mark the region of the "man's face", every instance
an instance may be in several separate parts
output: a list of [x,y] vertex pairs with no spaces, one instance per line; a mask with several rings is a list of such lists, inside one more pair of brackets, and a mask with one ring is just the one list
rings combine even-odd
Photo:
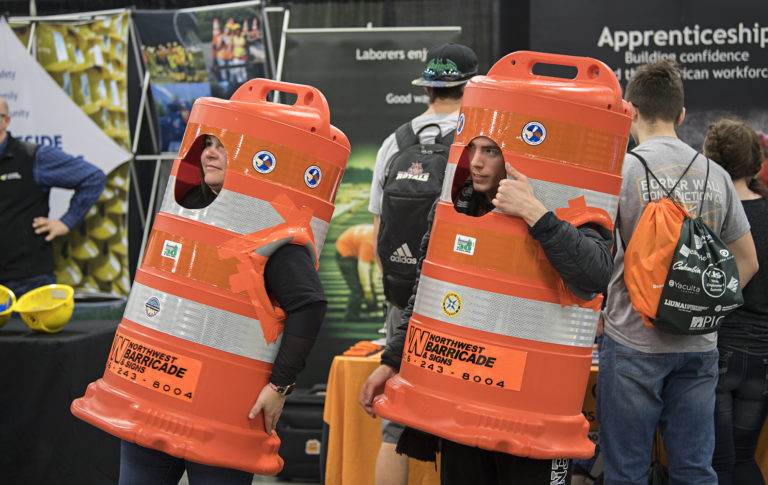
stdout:
[[505,162],[501,151],[497,144],[489,138],[485,137],[476,137],[469,143],[469,162],[470,172],[474,190],[478,192],[484,193],[489,200],[493,199],[499,186],[499,182],[506,178]]

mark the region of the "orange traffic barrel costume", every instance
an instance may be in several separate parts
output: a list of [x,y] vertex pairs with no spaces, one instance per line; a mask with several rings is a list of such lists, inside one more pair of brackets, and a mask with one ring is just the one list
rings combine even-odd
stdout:
[[[263,271],[268,257],[284,244],[305,245],[317,263],[334,208],[334,200],[351,148],[345,135],[329,123],[329,108],[323,95],[316,88],[255,78],[239,88],[229,101],[202,97],[194,103],[178,157],[175,163],[123,316],[115,335],[103,378],[89,385],[85,396],[72,402],[71,410],[76,416],[120,438],[196,462],[268,475],[276,474],[284,465],[277,453],[280,442],[276,434],[265,434],[263,419],[248,420],[248,412],[268,380],[280,344],[285,313],[271,301],[264,287]],[[227,150],[228,162],[223,188],[213,202],[203,209],[186,209],[178,203],[191,187],[200,184],[200,158],[205,134],[217,136]],[[290,92],[298,96],[294,105],[279,104],[266,100],[270,91]]]
[[[594,59],[520,51],[503,57],[485,76],[474,77],[467,84],[442,191],[437,207],[398,375],[388,381],[384,394],[376,398],[373,408],[378,415],[462,444],[531,458],[592,457],[595,448],[587,436],[589,426],[581,411],[590,369],[593,344],[602,296],[585,302],[570,292],[529,232],[524,220],[495,211],[476,218],[456,212],[451,199],[469,175],[468,144],[479,135],[496,141],[506,161],[528,177],[538,199],[561,219],[578,226],[590,222],[612,230],[621,186],[621,169],[631,121],[618,81],[608,66]],[[534,74],[535,64],[569,66],[577,72],[573,80]]]

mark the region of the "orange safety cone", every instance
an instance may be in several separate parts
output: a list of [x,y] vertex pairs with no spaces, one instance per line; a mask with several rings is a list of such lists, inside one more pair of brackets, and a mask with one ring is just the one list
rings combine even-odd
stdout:
[[242,33],[245,39],[246,38],[247,38],[249,33],[248,22],[247,20],[244,20],[242,24]]
[[[629,106],[621,99],[621,89],[610,67],[594,59],[519,51],[501,58],[486,75],[472,78],[466,86],[455,141],[451,148],[441,198],[436,211],[428,250],[423,265],[413,314],[409,324],[400,373],[388,381],[384,394],[375,398],[374,409],[378,415],[462,444],[531,458],[592,457],[595,448],[587,436],[589,426],[581,411],[590,369],[593,344],[602,296],[586,302],[572,294],[546,259],[540,246],[530,235],[524,220],[495,211],[478,218],[457,213],[451,199],[467,178],[469,163],[467,147],[475,136],[490,137],[500,146],[505,160],[528,177],[538,198],[561,218],[577,226],[591,221],[611,231],[621,185],[621,169],[630,127]],[[570,65],[578,71],[574,79],[564,79],[533,74],[534,64]]]
[[211,44],[216,46],[219,36],[220,38],[221,32],[220,26],[218,18],[214,18],[212,21],[212,37]]
[[[115,335],[103,378],[89,385],[85,396],[72,402],[72,414],[120,438],[191,461],[267,475],[280,472],[283,462],[277,453],[280,441],[276,434],[266,435],[261,417],[250,421],[247,414],[269,377],[281,339],[285,312],[273,305],[264,287],[263,270],[269,255],[284,244],[305,245],[317,262],[333,211],[335,197],[351,148],[345,135],[330,124],[328,104],[321,92],[313,87],[255,78],[242,85],[229,101],[202,97],[194,103],[178,158],[174,164],[160,212],[156,216],[141,267],[137,271],[123,318]],[[186,209],[178,203],[193,185],[200,185],[200,157],[205,133],[218,137],[227,150],[228,160],[224,184],[216,199],[204,209]],[[297,94],[294,106],[268,102],[267,95],[273,90]]]

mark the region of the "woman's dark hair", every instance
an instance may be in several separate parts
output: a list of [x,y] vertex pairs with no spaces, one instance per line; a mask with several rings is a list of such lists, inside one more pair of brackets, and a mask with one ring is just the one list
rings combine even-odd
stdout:
[[752,127],[743,121],[731,119],[723,119],[709,125],[704,142],[703,151],[706,156],[721,165],[730,175],[733,180],[748,178],[748,188],[764,197],[768,197],[768,191],[755,176],[761,169],[765,155],[759,141],[758,135]]

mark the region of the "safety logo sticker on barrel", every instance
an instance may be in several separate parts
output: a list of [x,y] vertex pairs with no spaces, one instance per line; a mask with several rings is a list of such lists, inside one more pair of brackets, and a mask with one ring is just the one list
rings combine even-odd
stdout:
[[470,382],[482,386],[518,391],[521,387],[527,356],[527,352],[486,343],[482,343],[426,328],[411,321],[406,338],[403,362],[427,371]]
[[546,139],[546,130],[543,124],[537,121],[531,121],[524,126],[522,132],[522,138],[525,143],[534,146],[541,144]]
[[107,363],[107,370],[120,377],[153,391],[191,403],[196,393],[196,388],[202,366],[200,361],[164,349],[121,334],[117,332],[114,339]]
[[270,152],[266,150],[262,150],[255,154],[252,160],[252,165],[256,171],[262,174],[267,174],[273,171],[276,165],[276,160],[274,155]]
[[322,177],[322,172],[320,168],[316,165],[311,165],[305,170],[304,177],[305,184],[310,188],[314,189],[319,185]]

